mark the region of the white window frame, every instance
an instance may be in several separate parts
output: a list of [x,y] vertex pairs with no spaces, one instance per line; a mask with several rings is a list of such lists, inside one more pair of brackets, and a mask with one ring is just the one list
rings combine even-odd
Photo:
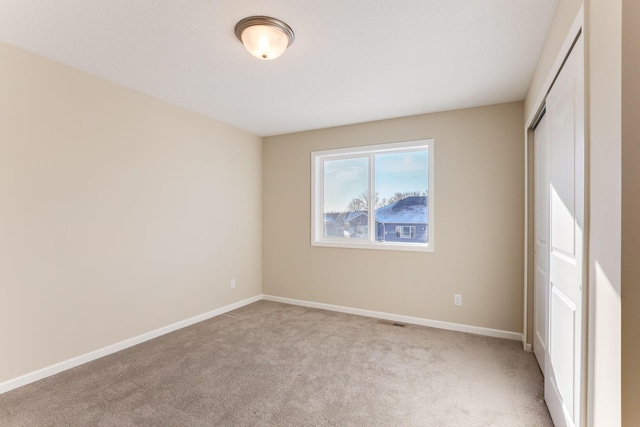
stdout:
[[[387,250],[433,252],[435,247],[434,219],[435,215],[434,205],[435,197],[434,187],[435,139],[424,139],[420,140],[372,145],[311,152],[311,246]],[[380,242],[375,240],[375,216],[370,212],[368,216],[369,220],[368,227],[370,233],[369,240],[332,238],[324,236],[324,200],[324,176],[323,165],[325,160],[339,160],[369,156],[369,193],[375,193],[375,169],[374,154],[428,150],[428,222],[427,227],[428,243],[402,242]]]

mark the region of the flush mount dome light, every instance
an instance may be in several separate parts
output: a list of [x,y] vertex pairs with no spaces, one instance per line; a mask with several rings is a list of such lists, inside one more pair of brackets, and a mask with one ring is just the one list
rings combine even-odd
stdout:
[[257,58],[264,60],[272,60],[282,55],[285,51],[293,42],[295,38],[293,31],[287,24],[275,18],[264,16],[253,16],[240,20],[235,27],[235,33],[238,38],[244,45],[248,52]]

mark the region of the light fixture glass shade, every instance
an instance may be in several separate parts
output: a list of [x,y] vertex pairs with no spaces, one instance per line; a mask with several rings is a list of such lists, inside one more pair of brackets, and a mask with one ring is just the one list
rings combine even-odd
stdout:
[[283,54],[287,48],[289,41],[286,35],[280,29],[264,25],[256,25],[246,28],[242,33],[242,41],[247,51],[257,58],[267,60],[275,59]]
[[290,27],[285,23],[274,18],[263,16],[254,16],[242,20],[236,25],[235,32],[237,37],[241,40],[248,52],[257,58],[264,60],[272,60],[282,55],[294,39],[294,34]]

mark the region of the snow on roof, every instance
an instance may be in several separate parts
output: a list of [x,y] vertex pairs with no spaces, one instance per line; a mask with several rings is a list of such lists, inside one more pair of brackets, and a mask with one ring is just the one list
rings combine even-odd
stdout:
[[375,214],[377,220],[383,223],[428,223],[428,215],[427,196],[411,196],[397,202],[378,209],[376,210]]
[[[397,202],[375,210],[376,220],[383,223],[428,223],[428,211],[427,196],[411,196]],[[363,210],[341,213],[324,213],[324,222],[333,223],[341,216],[345,222],[350,222],[362,215],[367,215],[369,211]]]

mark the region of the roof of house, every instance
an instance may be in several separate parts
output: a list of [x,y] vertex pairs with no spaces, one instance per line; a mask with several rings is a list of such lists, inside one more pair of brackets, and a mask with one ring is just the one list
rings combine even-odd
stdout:
[[339,213],[324,213],[324,221],[327,222],[331,223],[335,222],[335,220],[339,218],[341,214]]
[[428,223],[428,209],[427,196],[411,196],[397,202],[378,209],[376,211],[376,220],[385,223]]
[[349,222],[362,215],[368,215],[368,211],[364,210],[361,210],[357,211],[345,212],[344,217],[345,222]]
[[[376,209],[375,214],[377,221],[384,223],[428,223],[428,209],[427,196],[410,196],[395,203]],[[333,223],[342,216],[344,222],[350,222],[362,215],[368,215],[368,211],[364,210],[360,210],[341,213],[324,213],[324,222]]]

